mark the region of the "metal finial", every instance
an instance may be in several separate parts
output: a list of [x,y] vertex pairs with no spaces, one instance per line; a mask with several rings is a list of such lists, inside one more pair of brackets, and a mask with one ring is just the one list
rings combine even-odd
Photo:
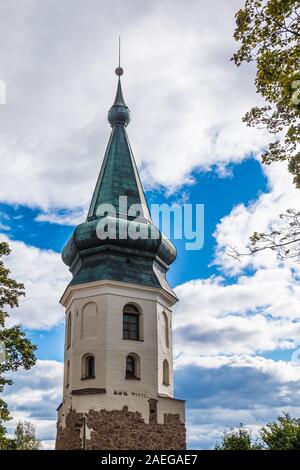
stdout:
[[121,38],[119,35],[119,64],[117,68],[115,70],[116,75],[120,77],[122,74],[123,76],[124,71],[122,67],[120,65],[121,49]]

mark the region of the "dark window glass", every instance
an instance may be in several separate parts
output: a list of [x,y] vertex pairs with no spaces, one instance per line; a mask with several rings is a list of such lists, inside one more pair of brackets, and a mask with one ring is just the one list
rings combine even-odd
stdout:
[[67,324],[67,348],[69,348],[71,344],[71,313],[69,313]]
[[86,358],[86,377],[93,378],[95,377],[95,361],[93,356],[90,356]]
[[123,312],[123,337],[124,339],[137,340],[139,339],[139,315],[130,313]]
[[169,379],[169,364],[167,360],[164,360],[163,365],[163,384],[168,386],[170,384]]
[[135,377],[135,362],[133,357],[132,356],[128,356],[126,360],[126,377]]

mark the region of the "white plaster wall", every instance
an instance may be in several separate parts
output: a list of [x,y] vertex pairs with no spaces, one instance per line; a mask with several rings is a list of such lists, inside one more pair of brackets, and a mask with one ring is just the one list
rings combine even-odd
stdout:
[[[109,394],[102,395],[74,396],[72,400],[72,407],[78,412],[88,413],[91,408],[97,411],[105,410],[110,411],[118,409],[121,410],[124,406],[128,406],[128,410],[134,412],[139,412],[147,424],[149,421],[149,407],[148,398],[138,398],[130,396],[125,397],[123,396],[113,396]],[[179,414],[181,421],[185,423],[185,418],[184,401],[171,398],[167,398],[157,397],[158,402],[157,405],[157,413],[158,423],[164,423],[164,414]]]
[[[149,416],[149,409],[148,398],[155,398],[159,400],[159,405],[158,409],[160,422],[163,422],[163,414],[169,412],[182,414],[183,404],[179,401],[175,401],[172,405],[173,400],[158,397],[159,394],[169,397],[173,397],[173,369],[172,360],[171,307],[176,301],[158,289],[143,288],[126,284],[102,281],[98,283],[94,283],[72,287],[68,287],[63,297],[62,302],[66,309],[66,319],[70,311],[72,316],[72,334],[71,345],[65,352],[65,366],[70,359],[70,379],[68,388],[64,387],[64,404],[60,414],[65,414],[65,410],[71,406],[78,411],[86,412],[92,408],[99,410],[103,408],[108,410],[121,409],[126,405],[130,411],[140,411],[147,423]],[[138,305],[142,312],[142,341],[123,340],[123,307],[128,303],[133,303]],[[140,380],[125,379],[126,358],[129,353],[134,353],[139,356],[141,365]],[[94,354],[96,379],[82,380],[82,356],[87,353]],[[92,316],[92,328],[88,328],[89,337],[82,337],[82,312],[89,303],[94,303],[96,307]],[[85,388],[106,388],[107,394],[87,395],[70,395],[72,391]],[[165,387],[162,383],[163,376],[162,367],[164,358],[168,360],[170,368],[170,385]],[[169,326],[169,348],[165,342],[163,311],[167,314]]]
[[[158,393],[165,396],[173,397],[174,390],[173,377],[173,358],[172,335],[172,313],[171,309],[168,309],[161,304],[157,304],[157,312],[158,334]],[[168,361],[169,367],[169,386],[163,385],[163,363],[165,359]],[[168,321],[168,327],[169,347],[166,343],[165,332],[165,326],[164,313],[167,317]]]

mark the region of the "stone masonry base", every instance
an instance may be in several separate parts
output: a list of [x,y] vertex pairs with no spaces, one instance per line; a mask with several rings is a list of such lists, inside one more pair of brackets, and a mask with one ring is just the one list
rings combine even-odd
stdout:
[[182,450],[186,448],[186,435],[185,426],[180,420],[178,414],[164,414],[164,424],[157,423],[157,413],[155,404],[156,399],[152,401],[155,403],[150,403],[150,416],[149,423],[146,423],[139,412],[129,412],[127,406],[124,406],[122,410],[117,410],[109,411],[103,410],[99,411],[91,410],[84,415],[72,409],[67,416],[64,428],[59,425],[57,429],[56,450],[68,450],[83,449],[84,447],[88,450],[159,450]]

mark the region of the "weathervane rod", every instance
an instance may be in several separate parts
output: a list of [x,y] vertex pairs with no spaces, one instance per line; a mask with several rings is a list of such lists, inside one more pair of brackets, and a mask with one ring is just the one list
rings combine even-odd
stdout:
[[117,68],[115,70],[116,75],[120,77],[122,74],[123,76],[124,71],[122,67],[120,66],[121,60],[121,38],[119,35],[119,64]]

